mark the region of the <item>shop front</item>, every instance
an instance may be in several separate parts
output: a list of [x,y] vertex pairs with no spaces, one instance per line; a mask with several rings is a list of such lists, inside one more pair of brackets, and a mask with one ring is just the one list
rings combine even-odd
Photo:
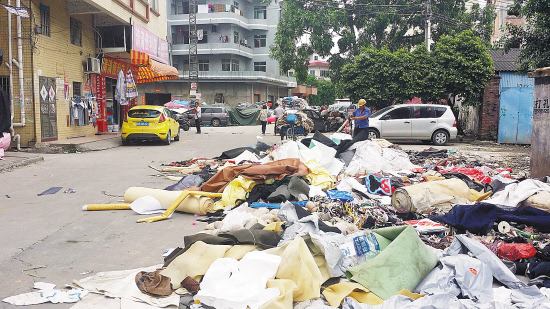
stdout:
[[[178,70],[168,65],[155,61],[147,54],[143,52],[133,50],[129,53],[125,53],[107,54],[102,57],[101,74],[94,74],[92,77],[92,87],[95,92],[99,111],[97,121],[98,132],[102,133],[107,132],[116,132],[126,119],[126,114],[131,107],[138,105],[138,98],[137,94],[144,95],[140,90],[139,84],[151,82],[179,78]],[[137,92],[135,96],[131,96],[123,97],[124,93],[131,87],[130,80],[134,81],[137,86]]]

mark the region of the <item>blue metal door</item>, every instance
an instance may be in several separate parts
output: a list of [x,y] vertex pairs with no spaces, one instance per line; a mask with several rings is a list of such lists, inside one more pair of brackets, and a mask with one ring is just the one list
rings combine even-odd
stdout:
[[533,115],[534,87],[501,87],[500,110],[498,138],[498,142],[502,143],[521,144],[531,144],[532,126]]

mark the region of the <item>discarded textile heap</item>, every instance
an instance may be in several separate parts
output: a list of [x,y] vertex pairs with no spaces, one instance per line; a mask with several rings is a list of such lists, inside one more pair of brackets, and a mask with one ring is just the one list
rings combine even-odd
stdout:
[[[158,265],[125,271],[103,272],[74,282],[78,291],[91,292],[78,303],[76,309],[103,306],[117,299],[121,308],[207,308],[250,309],[307,308],[313,309],[416,308],[550,308],[550,233],[550,186],[546,180],[529,179],[493,162],[482,164],[478,158],[466,158],[461,152],[430,148],[423,152],[407,153],[385,140],[369,140],[360,134],[354,138],[342,133],[326,136],[316,131],[314,137],[268,145],[260,142],[253,148],[245,147],[225,151],[215,159],[191,159],[153,168],[174,183],[163,189],[131,187],[124,194],[125,204],[92,204],[85,206],[86,210],[131,209],[140,214],[163,213],[137,222],[152,222],[169,219],[178,221],[177,211],[195,214],[207,224],[202,232],[183,236],[183,244],[166,244],[168,251]],[[16,296],[3,301],[14,304],[21,301]]]

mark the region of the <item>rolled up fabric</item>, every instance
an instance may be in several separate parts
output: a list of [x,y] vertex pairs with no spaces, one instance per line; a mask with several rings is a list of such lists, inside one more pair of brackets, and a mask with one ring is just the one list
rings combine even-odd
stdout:
[[392,196],[392,206],[401,212],[409,212],[414,211],[421,212],[426,212],[435,207],[439,208],[443,208],[448,212],[453,204],[471,204],[474,202],[483,200],[490,196],[490,192],[485,193],[470,189],[466,183],[459,179],[454,178],[452,179],[437,181],[430,181],[410,186],[403,187],[395,190]]
[[[182,191],[169,191],[165,190],[140,187],[131,187],[125,191],[124,198],[125,203],[131,203],[142,196],[151,195],[159,201],[164,209],[168,209],[174,201],[178,198]],[[208,197],[195,195],[188,195],[176,209],[176,211],[180,211],[188,213],[204,215],[212,210],[214,206],[212,199]]]

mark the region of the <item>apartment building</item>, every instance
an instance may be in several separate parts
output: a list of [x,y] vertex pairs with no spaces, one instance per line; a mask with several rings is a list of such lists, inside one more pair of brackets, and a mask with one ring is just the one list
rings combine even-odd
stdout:
[[[199,78],[197,90],[201,102],[223,102],[233,105],[243,102],[256,102],[261,101],[274,102],[280,97],[288,96],[290,89],[296,86],[295,79],[280,71],[278,61],[269,58],[269,46],[273,44],[281,11],[280,3],[275,2],[265,3],[260,0],[199,0],[196,14],[198,35],[198,56]],[[168,39],[171,44],[172,65],[180,71],[180,79],[167,81],[157,84],[152,84],[147,87],[158,87],[164,93],[168,93],[177,99],[187,100],[189,93],[189,2],[184,0],[172,0],[168,8]]]
[[[109,126],[119,125],[130,106],[145,103],[145,93],[142,83],[177,77],[179,73],[174,69],[170,72],[166,24],[166,2],[161,0],[12,0],[6,4],[26,9],[30,18],[19,17],[0,6],[0,50],[4,60],[0,68],[0,87],[11,95],[14,129],[22,146],[33,146],[37,143],[61,140],[107,132]],[[121,105],[114,97],[117,76],[121,69],[126,74],[130,69],[138,85],[139,96],[130,100],[127,105]],[[11,64],[11,68],[4,64]]]

